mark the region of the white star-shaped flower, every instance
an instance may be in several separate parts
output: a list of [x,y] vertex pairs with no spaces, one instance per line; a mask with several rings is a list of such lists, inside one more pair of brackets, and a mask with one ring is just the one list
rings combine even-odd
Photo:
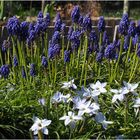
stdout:
[[66,115],[60,118],[59,120],[65,120],[64,124],[66,125],[64,126],[71,125],[73,126],[71,127],[75,127],[75,123],[79,120],[82,120],[82,117],[80,116],[75,115],[75,113],[71,111],[69,111],[67,117]]
[[77,89],[77,87],[74,83],[74,79],[68,82],[64,82],[62,87],[61,88],[67,89],[72,88],[73,89]]
[[37,117],[35,117],[34,122],[34,123],[30,129],[30,130],[34,132],[34,135],[37,135],[39,133],[37,132],[41,130],[43,134],[48,135],[48,129],[45,127],[48,126],[51,124],[51,120],[49,120],[45,119],[41,120]]
[[94,97],[100,95],[102,93],[106,93],[107,91],[105,88],[107,84],[105,81],[105,83],[101,83],[98,81],[94,84],[90,84],[90,86],[92,90],[91,93],[92,91],[92,96]]

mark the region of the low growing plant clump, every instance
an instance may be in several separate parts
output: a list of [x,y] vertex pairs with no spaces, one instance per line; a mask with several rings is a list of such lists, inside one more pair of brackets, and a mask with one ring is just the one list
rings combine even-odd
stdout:
[[[0,82],[0,103],[1,107],[0,112],[0,138],[36,138],[41,139],[45,138],[50,139],[74,138],[89,139],[102,138],[106,139],[111,138],[140,138],[140,110],[139,112],[140,104],[139,89],[138,85],[140,80],[139,77],[140,73],[139,68],[140,46],[140,23],[136,26],[135,22],[129,20],[128,15],[124,14],[120,22],[118,29],[119,34],[117,39],[112,42],[107,34],[104,17],[99,17],[98,28],[98,33],[93,29],[93,25],[89,14],[84,16],[80,14],[79,6],[75,6],[71,13],[72,23],[67,34],[66,30],[66,26],[61,19],[59,12],[55,18],[54,31],[50,41],[50,32],[49,27],[51,19],[48,12],[44,17],[43,12],[39,12],[36,23],[29,23],[25,21],[21,22],[15,16],[9,19],[6,26],[8,33],[8,38],[2,43],[0,54],[0,65],[1,63],[0,73],[1,77]],[[131,85],[131,82],[136,83]]]

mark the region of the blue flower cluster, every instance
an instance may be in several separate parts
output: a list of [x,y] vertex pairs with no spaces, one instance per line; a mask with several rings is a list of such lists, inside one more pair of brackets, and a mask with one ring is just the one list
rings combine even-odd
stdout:
[[13,66],[16,67],[18,66],[18,61],[16,56],[14,56],[13,59]]
[[10,72],[9,66],[6,64],[4,65],[2,65],[0,69],[0,75],[4,77],[4,78],[8,78],[8,76]]
[[17,35],[18,36],[20,32],[20,23],[17,17],[15,16],[14,16],[10,18],[9,19],[6,26],[7,30],[9,35]]
[[98,25],[97,24],[99,32],[104,32],[105,30],[105,28],[106,24],[103,16],[102,16],[99,18]]
[[129,25],[129,21],[128,14],[124,14],[120,22],[118,30],[120,34],[125,35],[127,34],[128,27]]
[[30,66],[30,75],[33,77],[36,75],[35,64],[32,63]]
[[45,69],[48,65],[48,62],[46,57],[44,55],[42,58],[42,62],[41,62],[43,67],[45,67]]

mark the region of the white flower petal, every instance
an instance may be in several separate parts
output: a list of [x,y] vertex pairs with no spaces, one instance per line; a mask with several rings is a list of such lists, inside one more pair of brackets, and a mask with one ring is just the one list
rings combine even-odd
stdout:
[[48,129],[46,128],[43,129],[43,134],[48,135]]
[[64,116],[59,119],[60,120],[64,120],[70,117],[68,116]]
[[111,89],[110,91],[113,93],[118,94],[120,92],[116,89]]
[[65,126],[69,124],[71,122],[70,118],[67,118],[65,121]]
[[71,116],[75,114],[71,111],[69,111],[68,114],[68,116]]
[[44,119],[43,121],[42,119],[42,127],[45,127],[51,124],[51,122],[53,121],[49,120]]
[[34,135],[37,135],[38,134],[38,130],[36,130],[38,129],[34,130]]
[[73,89],[77,89],[77,87],[74,83],[72,86]]

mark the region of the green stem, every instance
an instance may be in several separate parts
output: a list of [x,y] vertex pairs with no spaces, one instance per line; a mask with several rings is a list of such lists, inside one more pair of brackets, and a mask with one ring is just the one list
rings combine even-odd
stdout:
[[86,35],[85,40],[85,44],[84,55],[84,59],[82,67],[82,71],[80,81],[80,87],[82,84],[82,82],[84,71],[86,61],[87,51],[88,43],[88,39]]
[[116,65],[115,64],[115,69],[113,75],[114,80],[116,78],[117,70],[120,60],[122,54],[123,46],[124,39],[122,35],[121,40],[121,42],[119,54]]

